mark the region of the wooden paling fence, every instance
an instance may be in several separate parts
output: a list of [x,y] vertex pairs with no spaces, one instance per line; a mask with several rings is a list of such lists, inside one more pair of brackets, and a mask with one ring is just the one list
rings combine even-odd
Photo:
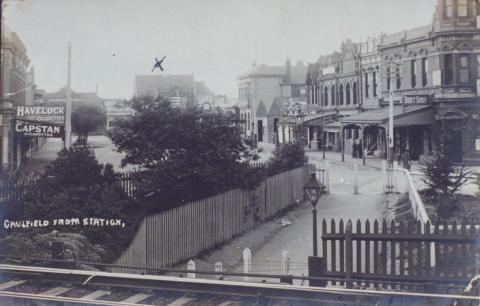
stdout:
[[15,179],[11,177],[7,176],[0,176],[0,205],[8,203],[15,203],[22,200],[26,196],[32,193],[37,183],[38,177],[29,178]]
[[[407,223],[384,222],[379,223],[376,219],[372,224],[367,220],[363,226],[359,220],[354,225],[350,220],[345,224],[342,219],[337,225],[333,219],[328,227],[327,220],[322,221],[322,251],[324,262],[324,276],[340,278],[338,284],[348,286],[386,288],[391,289],[408,288],[448,292],[449,291],[458,292],[458,287],[464,286],[476,273],[478,269],[479,243],[479,229],[473,224],[449,224],[445,223],[432,225],[428,222],[424,224],[418,221],[414,221]],[[338,285],[334,280],[331,285]]]
[[[5,175],[0,175],[0,205],[8,203],[14,203],[22,201],[25,197],[33,192],[38,182],[39,177],[17,178]],[[138,176],[142,174],[139,172],[129,172],[123,173],[117,175],[118,183],[129,197],[135,198],[135,193],[137,189],[137,182]]]
[[[303,186],[307,181],[309,172],[313,169],[312,165],[276,175],[267,179],[256,189],[252,191],[237,189],[202,200],[192,202],[185,205],[146,217],[142,222],[135,236],[127,250],[121,255],[115,264],[124,265],[145,266],[155,268],[171,267],[179,263],[224,243],[236,236],[252,229],[260,222],[269,218],[292,205],[303,201]],[[142,271],[130,269],[116,268],[115,271],[137,273]]]

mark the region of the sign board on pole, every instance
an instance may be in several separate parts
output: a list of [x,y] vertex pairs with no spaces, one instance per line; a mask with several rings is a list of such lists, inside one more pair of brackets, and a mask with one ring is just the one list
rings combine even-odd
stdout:
[[47,122],[55,123],[60,124],[64,124],[65,120],[65,106],[16,106],[16,118],[26,121]]
[[61,125],[45,122],[38,122],[28,121],[16,119],[15,124],[15,132],[16,132],[25,136],[44,137],[50,137],[61,138],[64,134],[64,127]]

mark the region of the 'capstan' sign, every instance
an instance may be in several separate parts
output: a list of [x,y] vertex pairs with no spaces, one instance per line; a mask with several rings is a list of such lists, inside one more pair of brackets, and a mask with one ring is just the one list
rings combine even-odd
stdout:
[[25,136],[48,137],[55,137],[59,138],[63,136],[64,132],[63,126],[59,125],[55,125],[48,123],[40,123],[18,120],[16,120],[15,125],[15,131]]

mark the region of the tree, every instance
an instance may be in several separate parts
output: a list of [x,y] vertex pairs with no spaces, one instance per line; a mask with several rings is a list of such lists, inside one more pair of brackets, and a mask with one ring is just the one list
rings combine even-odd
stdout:
[[86,145],[88,140],[88,134],[106,125],[106,116],[102,109],[98,106],[90,104],[83,104],[78,107],[72,111],[72,127],[73,131],[79,135],[78,142],[81,144]]
[[428,187],[428,191],[432,194],[436,194],[439,192],[445,196],[453,196],[456,191],[464,184],[468,181],[468,176],[472,173],[463,165],[458,165],[456,166],[451,162],[450,155],[452,151],[451,142],[452,134],[449,130],[441,129],[439,134],[438,149],[433,159],[425,162],[424,165],[425,178],[422,179]]
[[161,99],[155,100],[146,98],[131,101],[132,107],[138,111],[132,118],[120,122],[110,135],[118,150],[126,154],[123,163],[138,165],[144,170],[138,177],[138,195],[146,204],[150,212],[155,212],[238,187],[248,188],[260,181],[261,174],[259,170],[250,168],[249,161],[254,157],[242,140],[240,127],[236,125],[234,115],[205,112],[195,108],[180,109],[171,107],[168,101]]
[[272,156],[269,161],[269,175],[275,175],[275,174],[294,169],[301,167],[306,164],[308,160],[301,142],[294,142],[285,144],[275,149]]

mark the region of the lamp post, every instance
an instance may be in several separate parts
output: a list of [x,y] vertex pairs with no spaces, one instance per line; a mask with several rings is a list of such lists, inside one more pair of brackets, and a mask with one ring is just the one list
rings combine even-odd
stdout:
[[316,205],[321,194],[321,187],[316,178],[316,174],[314,172],[310,174],[310,178],[303,188],[306,196],[310,202],[312,206],[313,226],[313,256],[317,256],[317,212]]

